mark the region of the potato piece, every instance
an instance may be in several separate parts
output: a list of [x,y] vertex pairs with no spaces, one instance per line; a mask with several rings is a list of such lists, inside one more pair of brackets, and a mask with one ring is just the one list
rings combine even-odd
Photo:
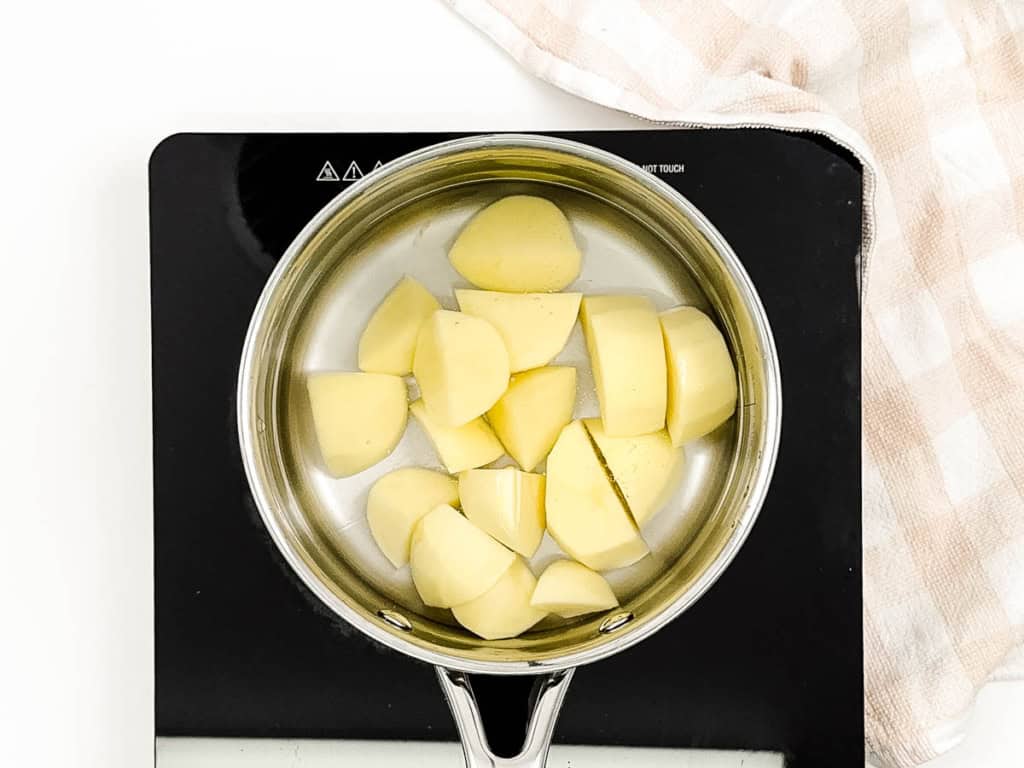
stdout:
[[445,426],[455,427],[463,425],[482,415],[501,397],[508,385],[510,375],[508,355],[499,332],[487,321],[459,312],[438,310],[429,317],[420,330],[413,363],[413,372],[419,385],[423,401],[432,419]]
[[607,311],[618,309],[628,309],[637,308],[642,309],[650,306],[650,301],[647,297],[639,295],[613,295],[593,295],[587,296],[582,299],[579,317],[586,337],[590,337],[590,319],[595,315]]
[[530,602],[537,581],[527,565],[521,558],[517,558],[491,588],[475,599],[451,609],[458,622],[478,636],[490,640],[514,637],[524,632],[546,616],[546,611],[533,607]]
[[668,404],[667,415],[668,431],[675,446],[709,433],[726,421],[735,412],[737,397],[737,377],[732,358],[722,334],[708,316],[696,308],[681,306],[662,313],[660,319],[668,364]]
[[641,526],[663,507],[678,485],[682,475],[683,453],[679,448],[674,447],[666,430],[634,437],[622,438],[607,436],[599,419],[585,419],[584,424],[591,436],[604,463],[618,486],[637,525]]
[[551,563],[544,571],[538,581],[530,602],[533,607],[567,618],[618,607],[619,603],[609,584],[601,575],[577,562],[566,560],[558,560]]
[[665,354],[658,318],[652,302],[643,297],[589,297],[584,299],[585,313],[584,327],[605,431],[609,436],[626,437],[658,431],[665,426],[667,383]]
[[378,479],[370,489],[367,501],[367,517],[371,534],[383,553],[397,569],[408,563],[412,532],[419,520],[437,506],[444,504],[455,506],[459,505],[458,484],[456,479],[436,471],[415,467],[406,467],[394,471]]
[[419,282],[405,275],[375,310],[360,338],[358,349],[358,367],[364,371],[406,376],[411,372],[414,353],[420,328],[424,322],[432,313],[441,308],[438,302]]
[[551,366],[516,374],[505,393],[487,414],[491,425],[508,452],[525,471],[531,471],[546,457],[562,429],[572,418],[576,394],[576,369],[572,367]]
[[556,357],[565,345],[575,323],[582,295],[578,293],[530,293],[524,294],[462,289],[456,289],[455,294],[462,312],[490,321],[502,336],[509,354],[510,368],[513,373],[543,366]]
[[512,467],[499,469],[473,469],[459,473],[458,487],[464,513],[469,520],[503,544],[526,557],[532,556],[540,544],[545,528],[544,495],[544,476],[523,472]]
[[477,418],[470,422],[458,427],[448,427],[440,425],[430,416],[421,400],[416,400],[410,407],[410,411],[424,429],[449,473],[456,474],[464,470],[478,467],[494,461],[504,454],[505,450],[488,424],[481,418]]
[[605,570],[628,566],[646,555],[649,550],[638,532],[634,522],[612,485],[581,422],[575,420],[564,428],[548,458],[546,486],[546,508],[548,531],[566,553],[594,570]]
[[450,262],[461,275],[474,285],[489,290],[516,292],[549,292],[561,290],[575,280],[580,270],[581,256],[567,219],[557,206],[545,199],[533,196],[517,195],[501,199],[483,209],[470,220],[457,237],[449,252]]
[[426,605],[445,608],[463,604],[475,599],[491,588],[515,561],[516,556],[469,521],[451,506],[441,504],[423,517],[414,529],[410,547],[410,563],[414,585]]
[[349,372],[323,372],[309,374],[307,384],[315,431],[325,465],[329,473],[337,477],[353,475],[375,464],[390,454],[402,437],[408,416],[408,396],[405,383],[401,378],[384,374]]

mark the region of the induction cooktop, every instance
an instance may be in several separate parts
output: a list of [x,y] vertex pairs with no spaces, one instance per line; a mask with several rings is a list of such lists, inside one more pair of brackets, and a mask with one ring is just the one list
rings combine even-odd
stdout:
[[[733,564],[696,605],[657,634],[620,654],[578,671],[566,698],[554,741],[573,744],[753,749],[783,752],[791,766],[863,767],[860,432],[860,318],[856,267],[861,234],[861,171],[852,156],[811,134],[746,130],[644,130],[555,134],[617,153],[661,177],[693,202],[730,242],[758,289],[776,337],[783,382],[783,429],[775,477],[757,524]],[[250,314],[275,263],[307,220],[349,184],[401,154],[463,134],[403,133],[341,133],[333,134],[177,134],[160,143],[150,161],[151,273],[153,368],[156,726],[158,735],[454,740],[457,734],[431,668],[376,645],[330,614],[290,572],[263,528],[246,483],[236,437],[235,388],[241,349]],[[495,751],[513,753],[523,738],[529,680],[477,677],[474,682]]]

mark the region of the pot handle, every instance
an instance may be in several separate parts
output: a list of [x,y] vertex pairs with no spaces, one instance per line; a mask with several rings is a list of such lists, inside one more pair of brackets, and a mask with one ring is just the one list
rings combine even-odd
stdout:
[[550,744],[562,701],[575,669],[562,670],[538,675],[533,694],[534,701],[523,747],[519,754],[511,758],[505,758],[494,755],[489,748],[478,705],[467,674],[437,666],[436,671],[442,690],[449,705],[459,733],[467,768],[545,768]]

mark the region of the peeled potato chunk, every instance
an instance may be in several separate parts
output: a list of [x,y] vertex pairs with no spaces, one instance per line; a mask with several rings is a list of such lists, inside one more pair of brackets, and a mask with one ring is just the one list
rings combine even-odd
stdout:
[[436,299],[415,279],[407,276],[402,278],[377,308],[371,317],[359,340],[358,353],[358,365],[361,370],[403,376],[411,373],[414,353],[420,328],[425,320],[440,307]]
[[491,588],[475,599],[452,608],[453,613],[458,622],[481,638],[492,640],[514,637],[524,632],[546,616],[546,611],[532,606],[530,601],[537,581],[527,565],[522,559],[518,557]]
[[658,431],[665,426],[667,383],[665,354],[658,317],[652,302],[644,297],[586,297],[583,302],[585,308],[584,327],[605,432],[610,436],[625,437]]
[[581,303],[580,318],[585,334],[589,339],[590,331],[590,320],[594,315],[611,310],[622,309],[642,309],[650,306],[650,301],[646,296],[623,294],[624,295],[611,294],[609,295],[592,295],[584,297]]
[[458,484],[456,479],[442,473],[424,468],[406,467],[394,471],[378,479],[370,489],[367,502],[367,517],[371,534],[383,553],[397,569],[408,563],[410,545],[413,529],[420,519],[436,507],[443,504],[454,506],[459,505]]
[[575,323],[581,299],[580,293],[510,293],[462,289],[456,289],[455,294],[462,312],[487,320],[496,328],[504,340],[509,356],[510,368],[513,373],[546,365],[563,349]]
[[533,607],[567,618],[618,607],[619,603],[609,584],[601,575],[579,563],[568,560],[557,560],[549,565],[538,580],[530,602]]
[[645,556],[649,550],[638,532],[635,523],[614,489],[581,422],[573,421],[563,429],[548,458],[546,485],[546,510],[548,530],[559,545],[570,556],[595,570],[607,570],[628,566]]
[[429,317],[420,330],[413,362],[413,372],[420,388],[422,399],[432,419],[445,426],[455,427],[463,425],[482,415],[501,397],[508,385],[510,373],[508,355],[501,336],[488,321],[459,312],[438,310]]
[[663,345],[656,343],[655,327],[651,319],[658,319],[653,304],[647,297],[636,295],[599,295],[585,297],[582,302],[581,316],[605,427],[610,435],[627,436],[655,431],[664,425],[666,378]]
[[737,397],[737,379],[734,364],[722,334],[708,316],[696,308],[682,306],[663,312],[660,317],[668,366],[668,394],[667,425],[673,444],[677,446],[709,433],[727,420],[735,412]]
[[498,543],[449,505],[439,505],[421,519],[414,530],[410,547],[410,563],[414,585],[426,605],[445,608],[463,604],[475,599],[492,587],[516,559],[514,553]]
[[576,398],[576,369],[572,367],[550,366],[516,374],[504,394],[487,414],[490,423],[507,451],[525,471],[531,471],[546,457],[563,427],[571,421]]
[[456,427],[443,426],[432,418],[421,400],[417,400],[410,405],[410,411],[424,429],[434,446],[442,462],[450,473],[455,474],[464,470],[479,467],[494,461],[504,454],[505,450],[488,424],[481,418],[477,418],[464,425]]
[[471,522],[506,546],[527,557],[533,556],[540,543],[545,529],[544,494],[545,477],[541,475],[523,472],[512,467],[499,469],[471,469],[459,474],[458,487],[464,513]]
[[351,372],[323,372],[308,375],[307,385],[315,431],[325,465],[329,473],[337,477],[353,475],[375,464],[390,454],[401,438],[405,428],[408,414],[408,397],[405,383],[400,377],[382,374]]
[[614,481],[618,486],[637,525],[641,526],[663,507],[681,479],[683,463],[683,452],[674,446],[666,430],[629,438],[610,437],[605,433],[600,419],[586,419],[584,423]]
[[576,244],[568,221],[559,208],[546,199],[532,196],[518,195],[501,199],[483,209],[470,220],[457,237],[449,252],[450,262],[461,275],[474,285],[489,290],[516,292],[546,292],[559,291],[575,280],[580,271],[581,254]]

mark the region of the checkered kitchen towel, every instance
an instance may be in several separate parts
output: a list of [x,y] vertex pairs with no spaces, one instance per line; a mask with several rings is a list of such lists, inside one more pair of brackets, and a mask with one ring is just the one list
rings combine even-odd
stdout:
[[957,742],[959,726],[979,687],[992,677],[1014,677],[1024,669],[1024,439],[1024,153],[1024,1],[983,0],[449,0],[453,6],[532,72],[572,93],[648,119],[707,126],[768,125],[822,132],[858,155],[865,167],[865,223],[863,249],[864,558],[866,723],[869,752],[877,762],[900,767],[921,763]]

